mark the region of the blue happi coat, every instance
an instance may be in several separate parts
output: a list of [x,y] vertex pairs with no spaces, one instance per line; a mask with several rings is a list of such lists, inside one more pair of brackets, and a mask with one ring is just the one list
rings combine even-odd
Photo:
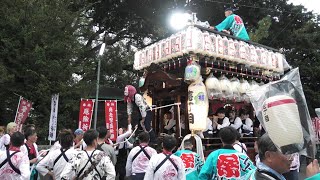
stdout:
[[238,37],[238,38],[246,40],[250,40],[250,39],[247,32],[243,22],[240,16],[233,14],[231,14],[222,22],[218,25],[217,24],[216,29],[219,31],[226,30],[230,30],[234,36]]
[[246,178],[246,174],[252,170],[256,169],[253,162],[250,159],[246,154],[238,152],[239,151],[234,150],[232,146],[226,146],[221,149],[216,150],[211,153],[210,154],[206,160],[206,161],[202,168],[198,177],[199,180],[219,180],[239,180],[244,179]]
[[175,155],[181,158],[185,166],[186,180],[193,180],[198,179],[198,175],[203,165],[203,162],[198,154],[190,150],[180,150],[176,152]]

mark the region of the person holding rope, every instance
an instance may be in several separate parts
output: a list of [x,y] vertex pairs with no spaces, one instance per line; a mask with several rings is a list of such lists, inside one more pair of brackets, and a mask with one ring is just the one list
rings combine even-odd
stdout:
[[127,177],[131,177],[131,180],[143,180],[144,178],[149,161],[152,156],[157,154],[157,151],[151,147],[148,146],[148,145],[150,138],[149,134],[146,132],[141,132],[138,136],[139,142],[139,146],[137,146],[131,150],[128,156],[126,164],[126,175]]
[[147,104],[143,96],[137,93],[136,88],[131,85],[127,85],[125,88],[124,93],[124,100],[127,104],[128,124],[131,124],[132,118],[132,113],[134,108],[139,109],[140,115],[140,120],[139,124],[143,130],[144,131],[149,133],[150,137],[150,143],[154,143],[156,139],[155,133],[152,128],[152,111],[150,111],[150,107]]

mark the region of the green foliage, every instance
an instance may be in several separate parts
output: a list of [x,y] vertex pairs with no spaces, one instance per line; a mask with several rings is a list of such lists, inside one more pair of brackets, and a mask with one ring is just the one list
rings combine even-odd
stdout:
[[250,35],[249,33],[251,41],[258,42],[264,38],[267,38],[269,35],[268,31],[271,25],[271,18],[268,16],[267,16],[258,22],[258,26],[254,33],[250,33]]

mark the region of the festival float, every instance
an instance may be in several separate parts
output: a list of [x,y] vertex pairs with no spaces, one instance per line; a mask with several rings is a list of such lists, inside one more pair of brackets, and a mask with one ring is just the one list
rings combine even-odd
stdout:
[[[187,137],[193,136],[196,137],[197,143],[201,143],[197,134],[205,129],[208,112],[215,112],[217,108],[225,106],[231,106],[237,109],[244,107],[251,109],[251,119],[254,119],[254,111],[249,99],[248,92],[253,91],[265,84],[279,80],[289,68],[289,66],[283,53],[273,48],[249,41],[242,40],[233,36],[216,31],[200,25],[193,20],[189,25],[182,30],[168,37],[137,51],[134,60],[134,69],[141,72],[142,77],[139,84],[141,92],[152,99],[153,105],[157,107],[165,106],[171,104],[175,106],[176,133],[176,137],[182,139],[185,135],[181,131],[192,132]],[[153,125],[154,130],[159,134],[163,132],[163,119],[164,109],[159,108],[154,110]],[[216,139],[203,138],[202,142],[207,149],[211,150],[219,147],[220,141]],[[248,146],[252,148],[249,152],[253,153],[253,146],[254,138],[248,138]],[[301,140],[302,136],[300,132],[296,137],[296,141]],[[202,145],[197,144],[197,149],[202,147]],[[181,128],[181,123],[185,125],[184,129]],[[268,124],[268,127],[276,125]]]

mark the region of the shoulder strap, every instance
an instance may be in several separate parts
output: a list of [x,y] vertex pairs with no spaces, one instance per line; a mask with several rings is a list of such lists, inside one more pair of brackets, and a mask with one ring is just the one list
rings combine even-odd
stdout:
[[[14,152],[10,155],[9,150],[6,150],[7,158],[5,161],[7,161],[12,169],[18,174],[21,175],[21,173],[19,169],[12,164],[11,157],[17,153],[18,153],[18,151]],[[1,167],[6,163],[1,163]]]
[[241,146],[242,151],[240,152],[244,152],[247,153],[247,151],[243,146],[241,142],[235,144],[238,145],[240,148]]
[[142,152],[146,155],[149,160],[150,160],[151,157],[150,156],[145,150],[145,148],[148,146],[143,147],[140,145],[139,144],[140,150],[133,156],[132,161],[132,163],[141,152]]
[[178,167],[177,166],[171,158],[170,159],[171,153],[170,155],[166,155],[165,159],[158,165],[154,171],[155,174],[157,170],[162,167],[162,166],[168,159],[170,161],[177,171],[178,173]]
[[[78,179],[86,167],[89,162],[89,158],[85,165],[79,172],[77,175],[77,177]],[[90,157],[94,154],[92,153]],[[86,151],[84,150],[86,153],[88,155]],[[93,150],[93,152],[94,152],[94,151]]]
[[62,148],[60,149],[61,153],[55,160],[53,166],[54,167],[58,160],[63,156],[66,162],[70,161],[69,160],[65,154],[65,153],[68,149],[67,148],[64,152],[63,149]]
[[[10,158],[19,151],[15,151],[17,152],[14,152],[10,155],[8,156],[7,154],[7,158],[0,164],[0,168],[4,166],[2,165],[4,165],[8,162],[8,158]],[[7,149],[6,151],[8,151]]]
[[30,150],[27,144],[23,144],[27,147],[26,148],[29,156],[30,153]]
[[98,144],[97,148],[96,149],[103,151],[102,146],[106,143],[101,143],[103,144]]
[[[92,157],[94,153],[96,150],[93,151],[90,157],[88,153],[87,152],[87,151],[84,150],[88,157],[88,161],[87,162],[85,166],[89,163],[88,162],[90,162],[92,167],[93,167],[93,168],[97,173],[98,174],[100,179],[102,179],[102,177],[98,170],[97,169],[95,164],[92,160]],[[86,173],[90,173],[92,170],[92,169],[88,172]],[[79,176],[82,172],[77,175]],[[81,170],[83,171],[85,167]]]

